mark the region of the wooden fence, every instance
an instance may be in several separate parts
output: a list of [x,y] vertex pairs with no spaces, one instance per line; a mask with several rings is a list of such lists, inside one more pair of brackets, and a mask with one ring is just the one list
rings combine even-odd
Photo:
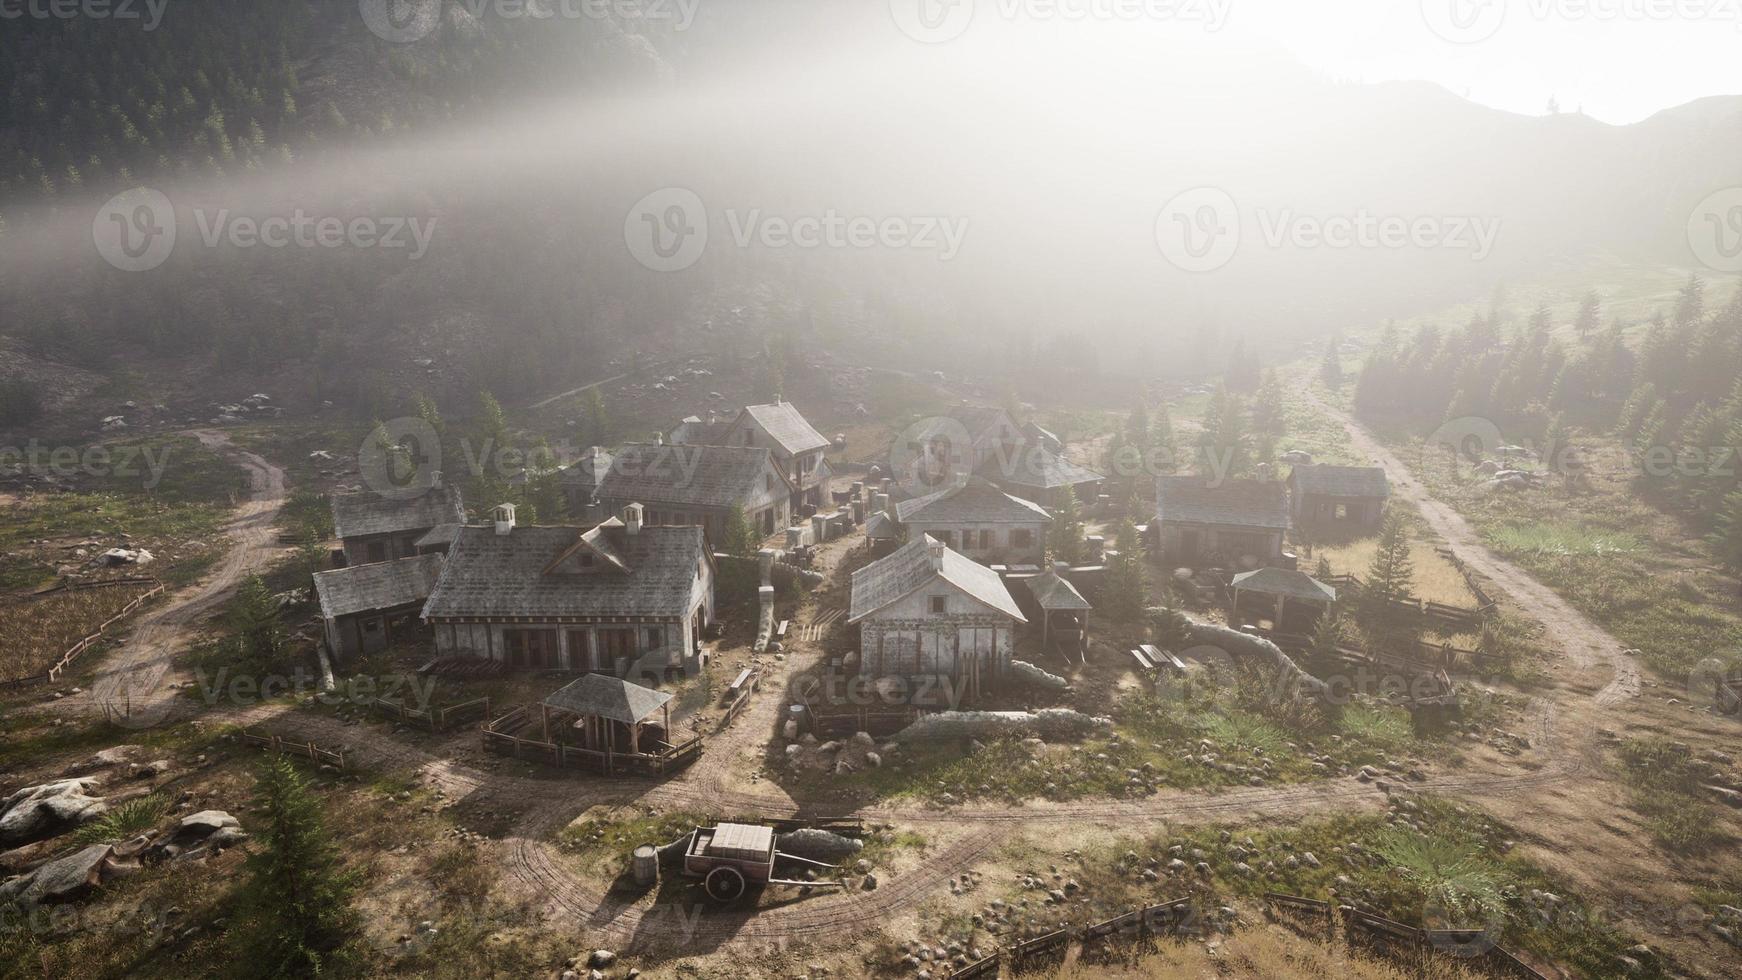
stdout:
[[621,773],[649,775],[662,774],[684,768],[701,756],[703,741],[698,735],[676,744],[661,742],[659,751],[652,753],[597,750],[521,737],[514,735],[528,720],[529,708],[523,704],[505,715],[484,724],[481,729],[483,747],[486,751],[519,759],[535,761],[561,768],[574,768],[610,775]]
[[1134,910],[1078,929],[1062,928],[994,951],[989,955],[965,965],[948,974],[949,980],[969,980],[973,978],[998,976],[1001,960],[1008,959],[1012,976],[1053,970],[1065,956],[1072,941],[1076,940],[1090,947],[1111,942],[1114,938],[1129,937],[1140,941],[1181,932],[1193,918],[1195,912],[1188,899],[1179,899]]
[[753,694],[759,687],[761,677],[760,672],[745,668],[728,688],[725,694],[726,708],[718,727],[723,731],[747,708]]
[[[1470,632],[1480,628],[1491,603],[1484,601],[1480,608],[1469,608],[1420,599],[1413,596],[1393,596],[1386,601],[1391,609],[1407,614],[1418,616],[1430,626],[1448,632]],[[1365,587],[1361,579],[1352,574],[1337,574],[1327,577],[1326,583],[1353,597],[1360,596]],[[1470,576],[1465,573],[1466,581]]]
[[[1344,905],[1337,908],[1352,938],[1360,937],[1383,951],[1399,945],[1407,951],[1422,951],[1439,952],[1469,964],[1479,964],[1493,971],[1525,980],[1548,980],[1544,975],[1495,942],[1488,942],[1482,930],[1425,930]],[[1471,949],[1474,943],[1483,947],[1468,957],[1451,951],[1458,949]]]
[[86,583],[65,584],[30,596],[27,602],[66,592],[123,586],[149,586],[146,591],[137,596],[113,616],[95,628],[93,632],[77,641],[56,660],[45,672],[6,680],[0,680],[0,689],[17,689],[42,684],[54,683],[71,663],[102,639],[106,630],[120,620],[130,615],[147,601],[165,591],[166,586],[154,578],[129,578]]
[[442,732],[467,721],[488,719],[490,700],[486,697],[444,707],[421,709],[407,707],[403,702],[382,698],[375,698],[368,704],[373,710],[394,718],[403,723],[423,727],[434,733]]
[[345,751],[324,749],[311,742],[303,743],[286,740],[278,736],[258,733],[246,729],[242,734],[243,743],[257,746],[278,754],[287,753],[306,757],[318,763],[332,765],[341,770],[346,769]]

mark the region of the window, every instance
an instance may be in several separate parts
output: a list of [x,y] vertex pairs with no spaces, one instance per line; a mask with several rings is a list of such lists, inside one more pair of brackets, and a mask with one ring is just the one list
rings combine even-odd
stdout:
[[594,556],[589,553],[582,553],[578,558],[580,567],[586,569],[590,569],[594,567]]
[[663,628],[648,628],[646,631],[647,649],[652,650],[657,650],[663,646]]
[[1338,520],[1344,520],[1349,517],[1347,504],[1336,504],[1334,508],[1334,518]]
[[1011,532],[1011,546],[1015,548],[1025,548],[1032,545],[1032,531],[1029,529],[1013,529]]
[[947,597],[942,595],[929,596],[930,610],[931,613],[940,615],[947,613]]
[[980,532],[980,547],[983,549],[991,549],[996,547],[996,531],[988,529]]
[[367,560],[371,563],[381,562],[385,561],[387,557],[386,548],[386,542],[382,541],[373,541],[368,543],[367,548]]

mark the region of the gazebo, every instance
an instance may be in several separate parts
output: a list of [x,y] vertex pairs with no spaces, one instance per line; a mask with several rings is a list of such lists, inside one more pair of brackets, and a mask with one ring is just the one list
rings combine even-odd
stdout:
[[1076,627],[1079,654],[1087,639],[1087,616],[1092,606],[1068,579],[1059,574],[1056,568],[1049,568],[1040,574],[1027,579],[1026,583],[1042,613],[1042,647],[1052,642],[1051,616],[1056,613],[1068,616]]
[[1232,610],[1238,611],[1242,593],[1253,593],[1273,597],[1275,601],[1274,622],[1280,632],[1283,628],[1283,617],[1287,603],[1291,600],[1308,603],[1321,607],[1327,607],[1336,601],[1337,593],[1335,589],[1298,570],[1270,567],[1266,567],[1234,575],[1230,584],[1232,591]]
[[654,744],[656,749],[662,746],[670,730],[669,704],[672,695],[603,674],[589,673],[547,696],[540,705],[543,741],[551,742],[551,718],[553,714],[574,716],[573,727],[580,732],[581,747],[594,751],[635,755],[644,753],[642,735],[648,719],[657,712],[661,718]]

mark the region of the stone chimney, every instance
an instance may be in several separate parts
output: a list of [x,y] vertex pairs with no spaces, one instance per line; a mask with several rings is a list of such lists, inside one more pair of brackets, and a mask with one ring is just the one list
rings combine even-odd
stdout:
[[783,397],[779,392],[773,395],[774,404],[779,405],[784,404]]
[[496,536],[509,536],[516,525],[516,512],[515,505],[508,503],[502,503],[493,508],[492,513]]
[[644,506],[636,501],[627,505],[624,509],[622,517],[626,533],[632,536],[639,534],[644,524]]
[[889,494],[880,492],[872,495],[871,502],[871,508],[873,513],[887,513],[889,510]]
[[944,554],[947,549],[945,544],[937,539],[927,537],[927,544],[928,556],[934,571],[941,570]]
[[654,434],[654,443],[657,445],[664,445],[664,433],[657,430]]

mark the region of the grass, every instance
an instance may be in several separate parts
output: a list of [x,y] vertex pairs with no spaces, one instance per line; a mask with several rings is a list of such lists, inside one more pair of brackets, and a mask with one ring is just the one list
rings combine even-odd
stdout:
[[150,586],[115,586],[111,587],[59,592],[39,598],[29,598],[0,603],[0,680],[41,674],[75,644],[117,614],[130,602],[148,590]]
[[1728,838],[1720,828],[1717,807],[1702,793],[1703,772],[1686,747],[1661,737],[1625,739],[1618,747],[1623,779],[1631,788],[1630,802],[1659,846],[1674,853],[1685,855],[1707,853],[1725,844]]
[[154,793],[121,803],[97,820],[80,827],[71,837],[72,844],[79,847],[100,843],[114,843],[124,841],[153,830],[161,819],[169,812],[170,799]]
[[630,870],[634,847],[645,844],[663,845],[699,827],[713,824],[717,817],[695,811],[680,810],[656,814],[636,814],[614,811],[581,819],[560,832],[557,838],[559,847],[589,872],[614,877]]
[[[1435,543],[1424,537],[1418,526],[1410,542],[1410,554],[1413,567],[1412,593],[1420,598],[1448,605],[1474,608],[1476,601],[1460,571],[1437,552]],[[1365,580],[1374,558],[1378,540],[1376,535],[1336,544],[1322,544],[1315,547],[1310,560],[1303,560],[1303,569],[1311,572],[1321,558],[1328,561],[1334,572],[1340,574],[1353,574]]]
[[1539,522],[1527,524],[1506,524],[1494,529],[1488,537],[1502,552],[1512,555],[1532,554],[1539,557],[1608,556],[1637,552],[1642,547],[1639,539],[1630,533],[1598,531],[1578,525],[1556,522]]
[[1411,720],[1405,709],[1357,702],[1345,708],[1339,719],[1339,726],[1344,736],[1387,749],[1404,747],[1414,740],[1414,732]]

